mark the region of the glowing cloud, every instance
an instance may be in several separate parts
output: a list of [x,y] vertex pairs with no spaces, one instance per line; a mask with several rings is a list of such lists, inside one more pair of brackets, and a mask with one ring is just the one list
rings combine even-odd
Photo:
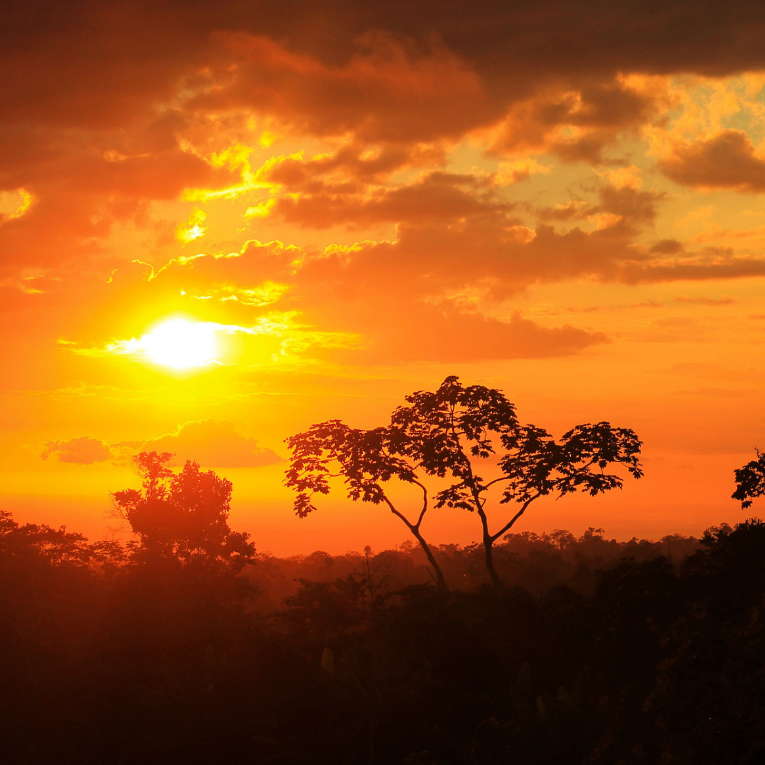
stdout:
[[12,192],[4,191],[0,192],[0,223],[4,220],[15,220],[20,218],[28,211],[34,200],[32,195],[22,187]]
[[205,212],[199,209],[195,209],[192,214],[188,223],[180,227],[175,235],[179,242],[188,243],[204,236],[207,228],[201,225],[205,220],[206,216]]

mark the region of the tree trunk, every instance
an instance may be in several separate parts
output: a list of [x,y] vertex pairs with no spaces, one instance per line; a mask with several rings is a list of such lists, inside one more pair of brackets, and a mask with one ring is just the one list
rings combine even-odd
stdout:
[[442,571],[433,554],[429,546],[416,528],[412,526],[410,529],[412,533],[417,539],[425,553],[435,573],[437,580],[437,584],[439,591],[448,592],[449,589]]
[[485,532],[483,541],[485,552],[485,564],[494,587],[498,590],[505,590],[506,588],[499,576],[494,566],[493,557],[493,539]]

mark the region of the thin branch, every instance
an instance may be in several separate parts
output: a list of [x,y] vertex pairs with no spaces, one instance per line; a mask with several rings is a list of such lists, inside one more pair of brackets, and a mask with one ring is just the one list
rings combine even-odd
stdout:
[[524,513],[532,501],[533,501],[542,495],[538,493],[526,501],[521,508],[511,520],[499,531],[490,537],[491,541],[493,542],[509,530],[514,524]]
[[407,526],[411,531],[416,531],[418,530],[417,526],[413,525],[400,511],[398,511],[392,503],[385,494],[385,493],[381,491],[381,495],[382,499],[388,506],[392,513],[401,519]]
[[411,481],[421,488],[423,493],[423,506],[416,523],[415,528],[419,529],[425,514],[428,508],[428,497],[427,488],[421,483],[415,480]]
[[484,485],[484,491],[493,485],[502,481],[512,480],[512,476],[505,476],[493,480]]

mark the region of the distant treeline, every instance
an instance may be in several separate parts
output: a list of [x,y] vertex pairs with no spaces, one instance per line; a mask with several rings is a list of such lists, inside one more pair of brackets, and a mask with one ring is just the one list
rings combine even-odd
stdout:
[[[622,542],[604,537],[604,529],[590,527],[579,538],[565,530],[555,530],[550,533],[525,532],[506,535],[495,548],[495,565],[504,582],[511,587],[520,587],[539,597],[554,587],[563,585],[582,593],[591,593],[597,584],[597,572],[625,559],[644,561],[663,556],[673,562],[679,562],[699,550],[701,540],[692,536],[668,535],[657,541],[635,538]],[[257,565],[246,568],[245,575],[258,589],[253,602],[259,610],[267,611],[281,608],[285,598],[294,596],[303,580],[326,583],[350,577],[364,583],[373,596],[378,597],[412,585],[435,583],[425,555],[419,546],[408,540],[392,550],[374,552],[368,545],[363,553],[353,552],[335,556],[319,551],[303,556],[277,557],[267,554],[257,554]],[[464,546],[453,544],[432,547],[450,588],[463,591],[473,591],[491,582],[484,565],[483,547],[476,543]],[[730,530],[724,523],[721,529]]]
[[759,521],[711,529],[699,540],[672,535],[658,542],[605,540],[596,528],[575,539],[566,532],[512,535],[498,546],[497,564],[511,584],[505,591],[490,585],[475,548],[436,548],[453,588],[447,593],[432,584],[419,548],[331,557],[322,553],[288,559],[218,554],[220,549],[92,543],[79,534],[32,524],[19,525],[6,513],[0,515],[0,761],[20,765],[129,765],[281,763],[285,765],[564,765],[756,763],[765,757],[765,525]]

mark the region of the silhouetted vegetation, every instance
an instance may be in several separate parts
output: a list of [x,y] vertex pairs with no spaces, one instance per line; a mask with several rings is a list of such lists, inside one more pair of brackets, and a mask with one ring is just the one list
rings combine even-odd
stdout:
[[[449,483],[434,495],[434,508],[449,507],[475,512],[480,521],[485,565],[494,587],[505,587],[494,563],[494,545],[516,523],[534,501],[549,494],[560,496],[582,490],[593,496],[623,485],[621,476],[603,471],[619,464],[635,479],[643,475],[639,458],[641,443],[632,429],[614,428],[607,422],[576,426],[557,441],[541,427],[520,424],[513,406],[501,391],[477,385],[462,387],[457,377],[449,376],[435,392],[420,391],[405,397],[407,404],[393,411],[390,425],[369,430],[354,429],[335,419],[317,425],[286,440],[293,454],[285,483],[296,490],[295,511],[302,518],[315,510],[314,494],[329,494],[331,478],[343,478],[349,499],[386,505],[393,514],[400,518],[423,548],[441,590],[448,586],[442,570],[420,530],[430,504],[426,477],[443,479]],[[392,500],[384,485],[393,479],[419,488],[416,522],[409,519]],[[503,488],[499,504],[514,504],[517,509],[497,531],[491,532],[487,510],[489,488],[498,484]],[[494,458],[495,477],[487,480],[476,472],[478,465]]]
[[483,565],[483,546],[441,546],[433,550],[454,587],[448,594],[433,587],[424,550],[409,542],[393,550],[332,556],[321,553],[285,559],[259,554],[237,574],[238,563],[216,555],[217,566],[194,565],[187,543],[173,547],[177,565],[159,564],[141,544],[91,543],[79,534],[37,525],[19,525],[5,512],[0,523],[0,672],[3,761],[11,763],[404,763],[425,765],[461,763],[756,763],[765,753],[765,708],[761,700],[765,670],[764,575],[765,524],[757,521],[709,530],[701,540],[673,535],[658,542],[608,540],[595,528],[576,538],[567,532],[511,534],[496,544],[496,565],[509,588],[495,590]]
[[751,461],[741,468],[735,471],[735,477],[737,488],[731,497],[740,501],[744,510],[751,506],[753,499],[765,495],[765,454],[758,449],[756,451],[757,459]]
[[170,453],[141,452],[135,461],[142,478],[142,490],[129,489],[112,493],[115,516],[127,521],[140,542],[131,545],[131,553],[146,560],[157,559],[179,562],[188,565],[194,563],[208,566],[223,563],[229,568],[240,570],[254,555],[255,547],[246,534],[232,531],[228,525],[232,484],[226,479],[218,477],[213,471],[202,471],[196,462],[188,461],[177,475],[166,465],[174,456]]
[[[672,534],[659,541],[606,539],[602,529],[590,528],[578,538],[566,531],[507,533],[494,546],[496,572],[508,586],[498,590],[484,564],[484,545],[421,547],[408,540],[395,549],[332,556],[322,552],[282,559],[255,551],[251,541],[227,527],[231,483],[189,461],[178,473],[168,469],[168,454],[145,453],[137,458],[143,488],[114,493],[115,510],[132,525],[136,541],[90,543],[83,535],[42,525],[18,525],[7,511],[0,514],[0,735],[3,762],[65,765],[215,763],[470,765],[747,764],[765,760],[765,523],[756,519],[709,529],[700,539]],[[451,592],[433,585],[432,557],[452,584]]]

